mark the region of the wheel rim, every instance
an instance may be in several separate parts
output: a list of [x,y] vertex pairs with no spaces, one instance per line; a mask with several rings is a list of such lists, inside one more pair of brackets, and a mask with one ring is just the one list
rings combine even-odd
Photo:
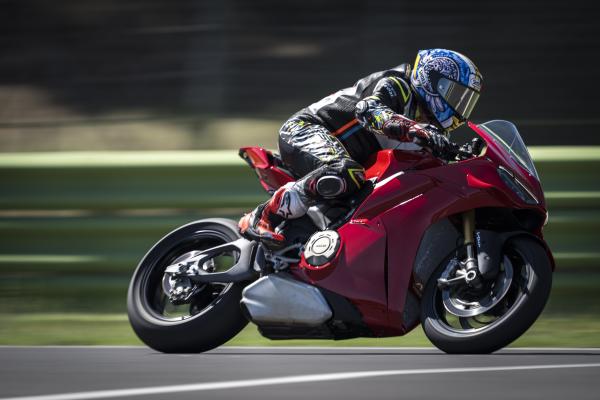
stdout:
[[[480,295],[474,296],[464,295],[464,287],[450,287],[442,290],[442,298],[445,309],[450,313],[458,317],[471,317],[484,314],[497,305],[504,297],[510,288],[513,276],[513,269],[512,264],[509,259],[505,256],[499,273],[495,280],[489,284],[489,289]],[[441,277],[447,279],[454,277],[453,275],[460,264],[451,262],[443,273]]]
[[[164,274],[166,267],[198,252],[209,248],[230,242],[232,239],[223,233],[212,230],[204,230],[195,233],[185,240],[176,244],[161,257],[144,271],[140,280],[139,293],[142,306],[150,317],[163,323],[179,323],[184,320],[192,319],[203,314],[211,309],[232,287],[234,283],[211,283],[201,285],[191,298],[189,302],[179,305],[172,304],[163,288]],[[232,251],[229,257],[229,267],[237,262],[240,255]],[[226,265],[221,265],[212,272],[219,272],[224,269],[228,269]],[[222,263],[226,261],[221,259]]]
[[[533,273],[530,263],[522,253],[515,249],[508,249],[503,258],[498,276],[494,280],[485,282],[484,290],[478,293],[474,293],[462,288],[455,289],[451,288],[436,288],[434,298],[434,309],[435,319],[446,329],[456,334],[467,334],[489,329],[505,318],[516,309],[521,301],[527,294],[531,285]],[[450,265],[441,273],[448,275]]]

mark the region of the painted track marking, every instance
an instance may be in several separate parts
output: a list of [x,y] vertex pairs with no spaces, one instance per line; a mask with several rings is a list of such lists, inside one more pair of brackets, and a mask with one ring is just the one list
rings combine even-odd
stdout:
[[81,400],[139,396],[201,391],[231,389],[264,386],[316,382],[344,380],[390,376],[429,374],[466,373],[509,371],[586,368],[600,368],[600,363],[584,363],[582,364],[563,364],[493,367],[453,368],[418,369],[396,370],[366,371],[306,375],[256,379],[177,385],[97,391],[80,392],[46,395],[27,396],[4,398],[0,398],[0,400]]

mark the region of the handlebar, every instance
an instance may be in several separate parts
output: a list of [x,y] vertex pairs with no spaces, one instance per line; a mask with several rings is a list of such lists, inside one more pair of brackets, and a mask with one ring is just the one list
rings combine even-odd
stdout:
[[[449,143],[445,150],[445,154],[439,157],[448,161],[457,160],[463,160],[471,158],[476,154],[479,154],[480,146],[479,142],[475,142],[476,138],[470,144],[466,144],[461,146],[453,142],[449,142]],[[428,148],[429,144],[426,139],[418,137],[414,138],[417,145]]]
[[454,159],[463,160],[471,158],[474,156],[471,146],[460,146],[454,142],[450,142],[448,149],[448,159],[450,160]]

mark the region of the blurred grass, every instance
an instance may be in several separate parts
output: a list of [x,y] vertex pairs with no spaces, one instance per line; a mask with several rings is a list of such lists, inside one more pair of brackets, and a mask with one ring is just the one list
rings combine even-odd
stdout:
[[[109,296],[105,290],[101,303],[94,303],[102,289],[97,293],[90,293],[88,303],[64,303],[72,295],[50,283],[47,292],[39,295],[47,301],[47,313],[31,312],[44,306],[37,303],[31,304],[31,308],[23,306],[4,307],[0,317],[0,344],[7,345],[138,345],[142,344],[132,331],[127,320],[124,301],[126,285],[118,285]],[[515,342],[512,346],[600,347],[600,290],[600,274],[590,274],[556,273],[549,303],[541,317],[527,333]],[[421,329],[417,328],[406,336],[390,338],[362,338],[340,341],[318,340],[291,340],[273,341],[262,337],[254,325],[250,324],[227,345],[247,346],[431,346]],[[75,285],[69,285],[83,291],[99,283],[90,281],[88,288]],[[73,313],[58,312],[69,308]],[[13,301],[18,302],[18,298],[12,297]],[[49,296],[53,290],[56,296]]]
[[[0,314],[0,344],[5,345],[143,345],[128,325],[126,314],[73,314],[53,313],[51,314]],[[600,347],[600,320],[597,315],[579,315],[561,316],[543,315],[528,332],[512,344],[513,347]],[[254,325],[250,324],[226,345],[235,346],[401,346],[405,347],[418,346],[432,346],[419,327],[404,337],[382,338],[360,338],[340,341],[322,340],[270,340],[261,336]]]

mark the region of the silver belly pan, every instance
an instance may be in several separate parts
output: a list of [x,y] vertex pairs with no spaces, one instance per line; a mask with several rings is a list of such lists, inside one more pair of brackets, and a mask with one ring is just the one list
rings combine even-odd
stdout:
[[261,278],[244,289],[241,302],[247,309],[252,321],[258,325],[277,326],[320,326],[332,317],[332,311],[322,294],[316,287],[297,281],[281,273],[279,274],[271,274]]

